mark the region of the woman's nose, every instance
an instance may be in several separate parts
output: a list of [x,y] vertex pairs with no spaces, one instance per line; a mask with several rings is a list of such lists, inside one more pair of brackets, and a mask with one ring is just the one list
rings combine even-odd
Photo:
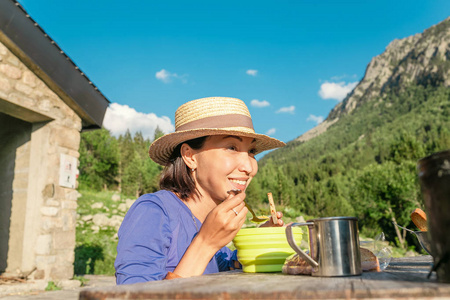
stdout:
[[245,172],[247,175],[252,173],[254,169],[254,158],[248,155],[248,153],[244,152],[239,156],[239,166],[238,170],[241,172]]

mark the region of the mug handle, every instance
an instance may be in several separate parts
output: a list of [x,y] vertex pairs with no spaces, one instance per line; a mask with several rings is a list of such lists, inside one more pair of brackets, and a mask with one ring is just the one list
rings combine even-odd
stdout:
[[293,223],[286,226],[286,231],[285,229],[287,240],[292,249],[309,264],[314,268],[312,269],[318,268],[319,264],[315,261],[299,247],[297,245],[294,239],[293,233],[292,230],[292,226],[309,226],[315,224],[311,222],[308,222],[304,223]]

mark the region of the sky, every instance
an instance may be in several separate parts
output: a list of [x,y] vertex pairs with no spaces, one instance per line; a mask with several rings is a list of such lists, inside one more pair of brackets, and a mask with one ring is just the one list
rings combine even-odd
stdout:
[[229,1],[72,0],[18,0],[28,13],[75,63],[111,102],[105,116],[104,127],[117,137],[128,129],[133,133],[140,130],[145,137],[152,139],[157,126],[166,133],[174,131],[174,112],[182,103],[199,98],[217,96],[240,98],[249,108],[256,132],[266,134],[286,142],[293,140],[323,121],[329,113],[363,78],[367,66],[373,57],[380,55],[391,41],[419,33],[450,16],[450,0],[422,0],[332,1],[328,0],[266,1]]

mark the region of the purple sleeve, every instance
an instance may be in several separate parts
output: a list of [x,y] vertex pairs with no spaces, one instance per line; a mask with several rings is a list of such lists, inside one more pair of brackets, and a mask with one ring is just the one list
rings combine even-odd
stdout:
[[228,247],[224,247],[218,251],[215,255],[219,269],[220,272],[225,271],[229,271],[231,267],[232,268],[234,269],[234,261],[238,261],[237,258],[237,250],[231,251]]
[[146,201],[144,200],[132,206],[126,215],[122,224],[119,230],[119,240],[117,248],[117,256],[115,261],[116,279],[116,284],[129,284],[164,279],[167,273],[166,266],[168,259],[168,250],[170,245],[171,233],[168,216],[163,207],[152,201]]

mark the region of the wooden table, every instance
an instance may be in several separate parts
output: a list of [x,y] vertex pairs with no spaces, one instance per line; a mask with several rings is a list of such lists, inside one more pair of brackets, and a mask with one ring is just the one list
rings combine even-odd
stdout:
[[273,300],[284,299],[333,299],[378,298],[390,299],[403,298],[417,298],[424,299],[445,298],[450,299],[450,284],[437,283],[435,273],[427,280],[427,276],[432,264],[432,256],[419,256],[417,257],[393,258],[387,269],[382,272],[364,272],[361,276],[341,277],[316,277],[301,275],[285,275],[281,273],[244,273],[238,270],[196,277],[118,286],[107,288],[94,288],[82,290],[80,294],[80,299],[212,299],[269,299]]

